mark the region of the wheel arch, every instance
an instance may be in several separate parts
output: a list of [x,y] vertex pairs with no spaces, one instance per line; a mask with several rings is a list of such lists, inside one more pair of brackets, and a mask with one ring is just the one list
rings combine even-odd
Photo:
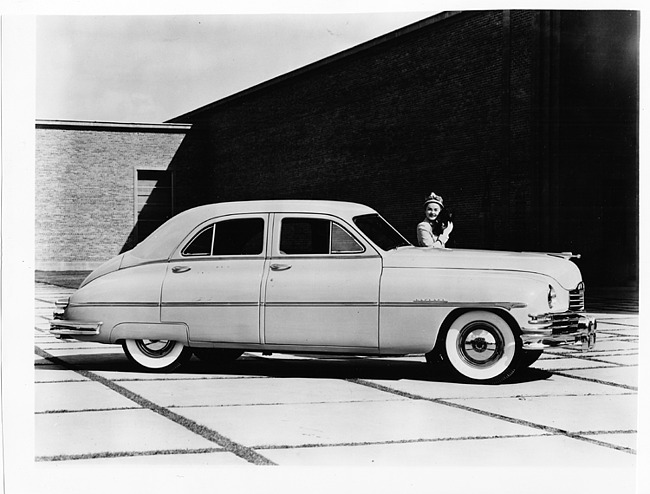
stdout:
[[463,314],[475,311],[484,311],[491,312],[501,317],[511,328],[516,336],[521,340],[522,331],[514,316],[506,309],[499,307],[489,307],[478,306],[474,307],[468,307],[456,308],[449,312],[439,327],[434,344],[430,351],[440,347],[440,345],[444,344],[444,338],[447,331],[455,320]]

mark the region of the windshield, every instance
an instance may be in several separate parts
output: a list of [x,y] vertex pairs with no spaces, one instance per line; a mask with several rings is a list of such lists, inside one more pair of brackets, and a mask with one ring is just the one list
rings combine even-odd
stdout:
[[355,224],[371,241],[383,250],[387,251],[399,247],[412,245],[405,238],[378,214],[369,214],[352,218]]

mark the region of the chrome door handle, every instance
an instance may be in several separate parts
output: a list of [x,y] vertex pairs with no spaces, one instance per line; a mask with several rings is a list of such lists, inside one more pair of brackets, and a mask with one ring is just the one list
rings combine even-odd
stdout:
[[270,267],[271,270],[276,271],[282,271],[287,270],[291,268],[291,265],[285,264],[271,264]]
[[172,268],[172,272],[175,273],[181,273],[189,271],[191,268],[187,266],[175,266]]

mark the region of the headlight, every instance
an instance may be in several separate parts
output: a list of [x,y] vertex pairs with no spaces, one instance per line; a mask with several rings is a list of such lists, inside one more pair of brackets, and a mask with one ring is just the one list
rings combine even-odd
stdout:
[[549,309],[553,309],[555,305],[557,296],[556,292],[553,286],[549,285],[549,289],[547,298],[548,302]]

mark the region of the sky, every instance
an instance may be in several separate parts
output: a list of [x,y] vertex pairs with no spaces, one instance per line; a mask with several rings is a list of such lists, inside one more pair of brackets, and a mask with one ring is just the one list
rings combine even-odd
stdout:
[[436,11],[376,13],[178,15],[40,16],[36,17],[36,119],[119,121],[146,123],[160,123],[285,73],[433,15]]

